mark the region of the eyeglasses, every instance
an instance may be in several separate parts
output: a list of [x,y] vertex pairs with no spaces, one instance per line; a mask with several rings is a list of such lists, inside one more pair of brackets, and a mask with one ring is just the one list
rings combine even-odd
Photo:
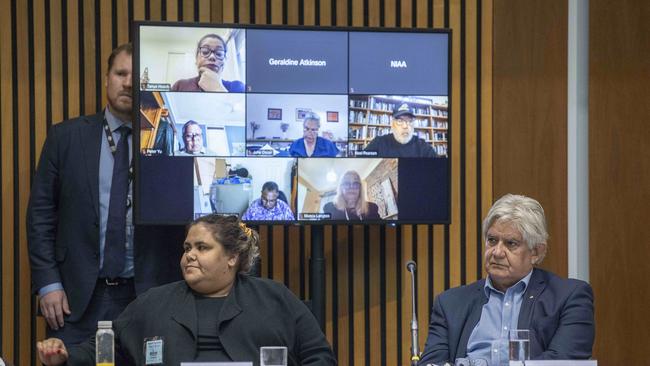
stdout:
[[317,133],[319,130],[319,128],[311,128],[305,127],[304,130],[306,132],[313,132]]
[[395,123],[400,126],[404,127],[405,126],[411,126],[414,124],[415,120],[413,119],[409,119],[397,118],[396,120],[395,118]]
[[216,59],[220,60],[224,60],[225,58],[226,53],[223,49],[219,48],[215,49],[214,50],[206,46],[201,46],[199,49],[199,53],[202,57],[207,58],[211,55],[209,54],[214,54]]
[[341,184],[341,187],[345,189],[360,189],[361,185],[361,183],[359,182],[345,182]]
[[202,138],[202,134],[201,133],[197,133],[195,134],[188,134],[184,135],[184,139],[188,140],[192,140]]

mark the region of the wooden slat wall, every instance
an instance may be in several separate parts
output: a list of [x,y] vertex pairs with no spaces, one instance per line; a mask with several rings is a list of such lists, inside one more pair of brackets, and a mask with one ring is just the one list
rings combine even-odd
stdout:
[[493,189],[495,199],[506,193],[524,194],[535,198],[543,205],[547,217],[549,234],[549,251],[541,266],[565,277],[568,271],[567,246],[567,33],[568,4],[564,1],[520,0],[498,0],[494,2],[493,59],[493,109],[494,123],[492,131],[494,141],[493,152]]
[[[492,0],[94,0],[7,0],[0,3],[0,139],[2,143],[0,154],[2,189],[1,315],[0,354],[15,364],[34,365],[34,342],[44,336],[44,320],[35,316],[36,301],[30,294],[30,278],[25,236],[24,217],[31,179],[49,125],[68,118],[101,110],[105,102],[104,79],[106,59],[113,47],[132,38],[128,26],[130,19],[238,23],[372,27],[453,28],[452,107],[452,221],[450,225],[421,225],[325,226],[327,312],[326,332],[341,365],[407,365],[409,358],[410,282],[404,264],[409,258],[418,261],[418,309],[420,344],[424,345],[433,297],[444,289],[473,281],[482,275],[480,221],[492,201]],[[262,275],[281,281],[305,300],[309,293],[310,226],[276,226],[259,227],[262,238]]]
[[596,0],[589,3],[590,60],[589,67],[589,136],[590,276],[596,301],[596,339],[593,356],[603,365],[648,364],[647,347],[650,336],[650,317],[646,310],[650,301],[646,283],[650,269],[650,236],[648,232],[648,209],[650,202],[650,106],[648,102],[650,73],[648,62],[650,58],[650,3],[642,0],[633,0],[615,3],[601,0]]

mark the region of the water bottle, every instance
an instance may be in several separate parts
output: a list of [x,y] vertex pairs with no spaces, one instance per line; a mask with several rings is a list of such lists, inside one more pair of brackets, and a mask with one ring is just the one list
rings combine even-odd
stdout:
[[115,366],[114,355],[114,333],[112,329],[112,321],[98,321],[98,329],[96,335],[96,366]]

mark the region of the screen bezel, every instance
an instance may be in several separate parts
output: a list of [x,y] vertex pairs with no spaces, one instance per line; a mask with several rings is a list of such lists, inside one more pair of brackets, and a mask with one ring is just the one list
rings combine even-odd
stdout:
[[[344,224],[367,225],[385,224],[394,226],[400,224],[450,224],[452,215],[452,174],[451,163],[453,154],[452,133],[452,105],[453,107],[451,80],[453,65],[451,61],[452,57],[452,30],[447,28],[389,28],[367,27],[314,26],[274,25],[218,23],[197,23],[157,21],[135,21],[131,24],[133,48],[132,60],[133,64],[132,81],[132,118],[134,131],[132,135],[132,149],[135,172],[140,172],[140,160],[142,156],[140,150],[140,126],[139,122],[140,100],[140,27],[147,26],[178,27],[207,28],[222,28],[282,30],[319,31],[369,32],[384,33],[438,33],[447,35],[447,66],[447,111],[447,149],[446,166],[448,179],[447,196],[447,220],[411,220],[407,219],[385,220],[367,220],[353,221],[328,219],[324,220],[307,220],[298,218],[299,214],[296,207],[296,220],[268,220],[264,221],[254,220],[245,220],[248,225],[329,225]],[[136,173],[133,182],[133,216],[134,224],[141,225],[184,225],[194,219],[189,218],[186,222],[143,221],[140,214],[139,205],[140,182]],[[344,157],[336,159],[354,159],[359,157]],[[215,158],[229,158],[220,156]],[[246,158],[255,158],[250,156]]]

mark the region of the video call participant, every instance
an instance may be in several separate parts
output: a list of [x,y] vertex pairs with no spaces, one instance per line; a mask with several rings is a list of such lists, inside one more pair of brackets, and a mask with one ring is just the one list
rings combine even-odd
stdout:
[[378,157],[438,157],[432,146],[424,140],[414,134],[414,121],[415,115],[410,106],[406,103],[402,103],[394,108],[391,123],[391,133],[386,135],[375,137],[367,146],[364,150],[370,152],[376,152]]
[[227,48],[226,43],[223,38],[216,34],[207,34],[200,39],[197,46],[196,55],[196,64],[198,72],[198,76],[192,78],[179,80],[175,82],[170,91],[193,92],[198,92],[202,91],[211,92],[244,92],[244,84],[237,80],[229,81],[222,78],[225,66],[225,62],[227,55]]
[[366,201],[366,195],[365,188],[357,171],[347,171],[341,178],[337,190],[337,194],[333,202],[329,202],[323,207],[323,211],[330,214],[332,220],[373,220],[380,219],[378,211],[378,207],[375,203]]
[[184,147],[177,151],[175,155],[216,155],[216,153],[204,147],[204,140],[203,131],[198,123],[192,120],[190,120],[184,124],[182,130],[182,135],[184,143]]
[[254,200],[249,206],[241,218],[244,220],[258,220],[262,221],[269,220],[293,220],[294,216],[288,204],[279,198],[279,186],[274,182],[270,181],[263,184],[260,198]]
[[39,295],[40,310],[47,323],[46,336],[60,338],[69,345],[82,342],[95,333],[98,320],[113,320],[135,297],[137,292],[180,278],[179,273],[169,266],[169,257],[175,257],[179,251],[163,242],[155,242],[155,251],[146,239],[135,242],[132,215],[129,154],[131,150],[132,74],[132,44],[124,44],[113,50],[109,57],[105,84],[108,103],[104,111],[95,115],[83,116],[53,125],[48,133],[34,178],[27,211],[27,234],[33,291]]
[[308,112],[305,117],[303,123],[303,137],[296,140],[290,145],[289,152],[290,155],[296,157],[336,157],[339,151],[335,143],[334,143],[328,139],[317,136],[320,128],[320,118],[318,114],[312,112]]
[[[184,280],[152,289],[141,295],[114,321],[116,365],[146,365],[147,338],[158,336],[163,340],[163,355],[160,365],[178,365],[182,362],[213,362],[252,361],[254,365],[259,365],[259,349],[263,346],[283,346],[288,348],[288,360],[291,365],[336,365],[334,355],[316,320],[306,305],[281,283],[248,275],[259,256],[259,235],[233,216],[222,216],[214,214],[199,218],[189,224],[180,263]],[[94,336],[80,346],[67,348],[57,339],[47,339],[37,344],[40,361],[47,365],[60,365],[66,361],[73,365],[94,365],[95,355]]]
[[490,364],[507,365],[509,329],[529,329],[531,359],[587,359],[591,357],[594,338],[594,321],[593,294],[590,285],[580,280],[562,278],[536,267],[541,263],[547,251],[547,226],[543,209],[537,201],[529,197],[507,194],[494,203],[483,222],[483,235],[485,239],[485,266],[488,277],[468,285],[448,290],[437,296],[432,311],[428,337],[419,364],[441,363],[459,358],[484,359]]

